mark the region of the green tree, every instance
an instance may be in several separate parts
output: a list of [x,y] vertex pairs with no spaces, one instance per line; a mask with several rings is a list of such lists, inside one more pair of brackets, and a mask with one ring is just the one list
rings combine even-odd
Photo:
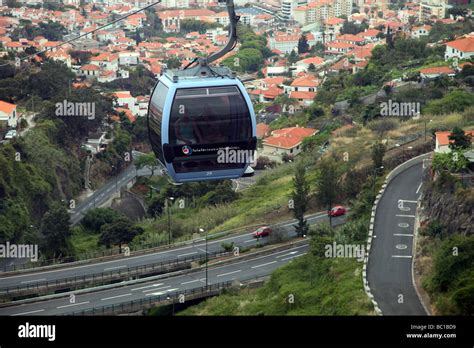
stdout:
[[55,258],[65,256],[71,254],[71,249],[69,239],[71,235],[70,224],[70,217],[65,205],[60,203],[54,203],[49,210],[44,215],[41,222],[40,232],[43,237],[41,249],[44,256]]
[[150,177],[153,176],[156,169],[157,164],[157,160],[155,155],[153,152],[149,152],[151,153],[141,155],[135,160],[135,164],[137,168],[137,169],[141,169],[145,167],[150,167],[151,171]]
[[372,145],[372,159],[374,166],[374,168],[379,168],[384,165],[383,164],[383,158],[385,154],[386,150],[386,146],[382,143],[381,142],[377,142]]
[[452,131],[448,138],[453,142],[449,144],[450,149],[455,150],[460,150],[469,149],[471,146],[471,136],[470,134],[466,134],[464,130],[463,129],[459,127],[455,127]]
[[293,190],[292,194],[293,206],[293,213],[294,217],[299,221],[295,227],[295,229],[297,234],[302,237],[308,234],[309,228],[307,221],[304,215],[307,210],[309,190],[309,184],[306,180],[306,172],[305,165],[300,162],[296,167],[295,171],[295,175],[293,179]]
[[293,50],[292,50],[289,55],[288,58],[288,62],[291,64],[293,64],[297,62],[299,58],[297,53]]
[[[319,176],[316,183],[318,198],[320,202],[327,210],[329,212],[339,195],[341,184],[340,175],[341,175],[338,164],[333,157],[326,157],[320,161],[319,166]],[[329,215],[330,221],[330,225],[332,228],[332,219]]]
[[144,232],[142,228],[138,226],[134,226],[132,222],[128,218],[123,216],[108,224],[104,224],[101,228],[101,233],[98,244],[105,245],[108,249],[113,245],[119,245],[120,251],[122,248],[122,244],[126,243],[130,243],[134,237]]
[[306,35],[304,34],[302,34],[298,41],[298,54],[302,54],[308,52],[309,50],[309,46]]
[[111,223],[115,220],[119,218],[121,214],[114,210],[110,208],[97,208],[88,210],[81,222],[83,226],[92,231],[96,233],[99,233],[102,226],[106,224]]

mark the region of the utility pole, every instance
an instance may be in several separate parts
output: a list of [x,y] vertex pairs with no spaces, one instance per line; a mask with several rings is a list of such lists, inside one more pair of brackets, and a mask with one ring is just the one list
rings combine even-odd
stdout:
[[168,243],[170,247],[171,245],[172,236],[171,227],[171,222],[170,205],[169,200],[174,200],[174,197],[169,197],[166,201],[168,220],[168,229],[169,239]]
[[[208,234],[206,230],[205,241],[205,245],[206,263],[205,269],[206,281],[206,290],[208,290]],[[205,230],[201,228],[199,229],[200,233],[203,233],[204,231]]]

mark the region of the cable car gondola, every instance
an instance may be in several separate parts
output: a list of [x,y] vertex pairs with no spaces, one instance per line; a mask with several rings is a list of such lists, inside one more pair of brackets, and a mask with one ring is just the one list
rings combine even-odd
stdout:
[[245,150],[247,154],[256,151],[256,124],[255,115],[251,101],[242,83],[229,68],[213,66],[209,64],[234,48],[237,39],[236,26],[239,17],[235,15],[233,1],[227,0],[227,7],[230,18],[229,41],[222,50],[206,58],[195,59],[196,66],[180,70],[166,70],[160,77],[151,95],[148,113],[148,125],[150,141],[157,158],[163,165],[174,182],[179,183],[193,181],[219,179],[229,179],[241,177],[249,165],[249,161],[222,161],[219,157],[222,151],[235,150]]

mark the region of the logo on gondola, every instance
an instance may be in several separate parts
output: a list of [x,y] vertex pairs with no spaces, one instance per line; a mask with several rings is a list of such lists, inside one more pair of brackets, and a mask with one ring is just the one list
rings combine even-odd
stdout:
[[192,154],[192,150],[190,146],[185,145],[182,147],[182,151],[184,155],[190,155]]

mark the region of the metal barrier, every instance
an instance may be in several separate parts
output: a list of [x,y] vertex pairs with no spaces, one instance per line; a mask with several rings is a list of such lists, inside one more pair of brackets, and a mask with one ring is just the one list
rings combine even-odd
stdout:
[[[29,284],[24,284],[12,287],[0,287],[0,295],[17,294],[23,292],[40,291],[67,286],[72,286],[89,282],[93,282],[98,285],[102,282],[106,282],[108,281],[156,272],[160,270],[168,270],[169,267],[177,267],[181,265],[185,265],[192,262],[203,262],[207,259],[205,253],[193,256],[187,257],[181,259],[177,259],[132,267],[124,269],[111,270],[107,272],[101,272],[80,276],[68,277],[59,279],[52,281],[41,281]],[[208,260],[229,255],[232,253],[228,251],[220,252],[208,252]]]
[[198,298],[202,295],[211,296],[219,293],[226,289],[231,288],[235,283],[232,281],[227,281],[197,288],[194,288],[160,295],[152,296],[143,299],[129,301],[116,304],[101,306],[65,314],[74,316],[81,315],[101,315],[123,313],[129,313],[135,311],[141,310],[147,307],[151,307],[163,302],[167,302],[174,303],[176,299],[183,295],[186,297]]

